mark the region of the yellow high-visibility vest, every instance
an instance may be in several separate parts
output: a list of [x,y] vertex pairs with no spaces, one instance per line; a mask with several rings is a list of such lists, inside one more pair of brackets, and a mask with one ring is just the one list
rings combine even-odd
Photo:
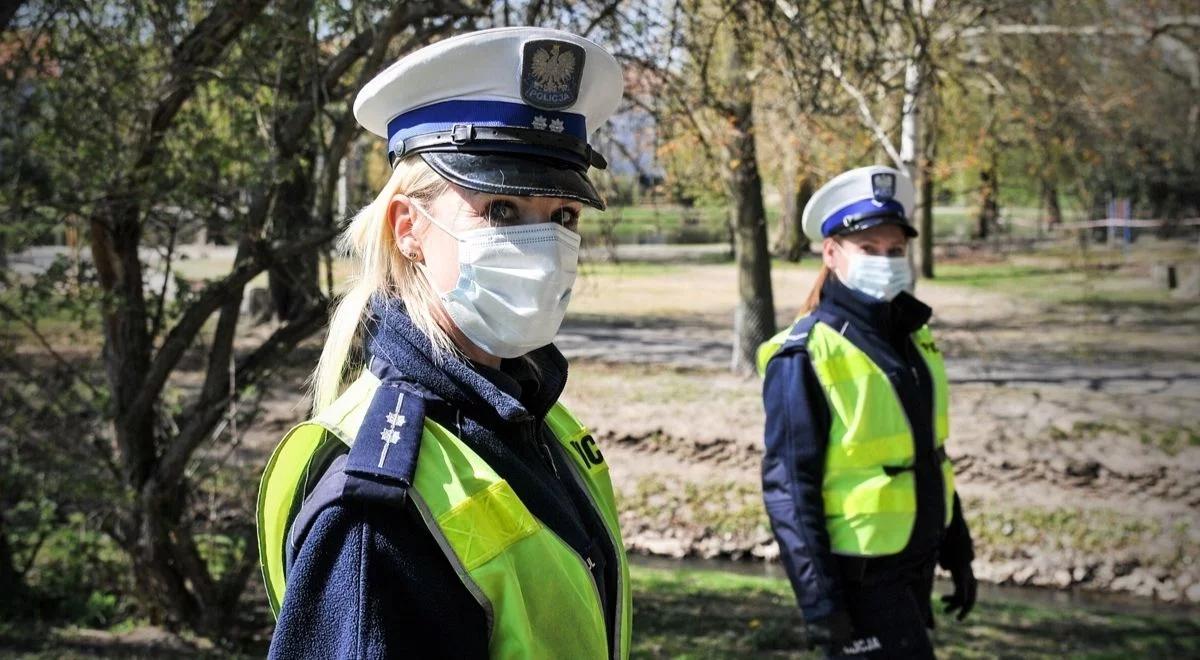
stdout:
[[[615,639],[610,641],[597,585],[585,560],[530,512],[506,481],[453,433],[426,417],[414,479],[408,491],[424,522],[461,578],[486,612],[489,625],[489,655],[494,658],[628,658],[632,609],[628,564],[619,530],[617,513],[608,469],[587,429],[561,404],[556,404],[545,419],[567,456],[573,474],[603,519],[619,564]],[[286,594],[285,553],[287,533],[300,507],[310,462],[316,456],[327,456],[331,443],[352,444],[381,381],[368,370],[333,404],[314,419],[291,430],[275,450],[263,476],[258,503],[258,531],[262,569],[272,610],[277,614]]]
[[[915,440],[909,419],[889,378],[859,347],[824,322],[817,322],[795,339],[805,341],[805,348],[824,393],[831,416],[822,490],[826,519],[833,553],[854,556],[878,556],[896,554],[906,547],[916,519],[916,488],[914,476]],[[912,334],[911,339],[926,364],[933,381],[934,401],[934,449],[941,460],[945,501],[945,526],[951,521],[954,492],[953,468],[943,449],[949,431],[948,412],[948,384],[943,360],[926,325]],[[791,327],[760,346],[758,357],[759,372],[765,374],[767,364],[792,335]]]

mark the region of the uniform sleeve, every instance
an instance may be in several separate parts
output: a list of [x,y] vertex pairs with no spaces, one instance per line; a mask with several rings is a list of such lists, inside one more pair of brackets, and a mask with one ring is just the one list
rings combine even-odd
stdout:
[[481,606],[472,598],[423,525],[397,508],[351,502],[332,504],[321,511],[307,533],[289,571],[287,589],[269,651],[270,658],[487,657],[487,623]]
[[763,491],[767,513],[781,553],[781,559],[791,582],[799,605],[806,620],[818,621],[843,608],[841,592],[825,523],[822,489],[825,456],[830,420],[823,392],[805,354],[778,355],[768,365],[764,382],[765,432],[765,450],[763,462]]

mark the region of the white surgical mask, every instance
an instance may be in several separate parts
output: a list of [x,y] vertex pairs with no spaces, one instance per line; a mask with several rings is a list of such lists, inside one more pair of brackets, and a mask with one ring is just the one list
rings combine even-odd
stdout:
[[466,337],[489,354],[502,358],[514,358],[551,343],[564,318],[577,272],[580,235],[556,223],[548,223],[483,228],[456,234],[437,221],[421,205],[412,204],[426,218],[458,241],[459,278],[453,290],[439,294],[443,305],[453,321]]
[[906,257],[889,257],[868,255],[861,253],[852,253],[842,250],[849,262],[843,283],[850,287],[879,300],[891,301],[902,291],[911,290],[913,282],[913,273],[911,265]]

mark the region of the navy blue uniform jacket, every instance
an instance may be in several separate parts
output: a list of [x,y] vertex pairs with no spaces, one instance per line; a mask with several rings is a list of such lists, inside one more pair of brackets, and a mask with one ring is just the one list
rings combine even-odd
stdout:
[[832,273],[823,287],[817,314],[862,350],[891,378],[914,433],[917,513],[914,531],[906,548],[896,555],[862,560],[849,560],[833,555],[825,523],[822,484],[831,419],[827,401],[800,338],[787,342],[767,366],[763,392],[766,417],[763,468],[764,501],[783,563],[806,621],[819,621],[844,608],[843,582],[893,575],[900,579],[937,561],[961,558],[972,552],[969,534],[956,495],[951,526],[943,529],[945,507],[939,459],[934,450],[932,381],[926,364],[910,340],[910,334],[929,321],[931,309],[905,292],[889,303],[875,299],[842,285]]
[[[484,610],[466,588],[420,518],[411,499],[389,497],[384,488],[378,501],[341,495],[346,454],[334,458],[303,505],[292,528],[296,539],[288,548],[287,589],[269,651],[273,658],[487,658],[488,630]],[[529,354],[529,360],[505,360],[499,370],[447,357],[439,364],[432,361],[429,339],[414,327],[397,302],[377,302],[368,355],[372,371],[386,382],[401,381],[425,400],[425,414],[453,431],[507,481],[531,512],[583,557],[591,559],[612,636],[616,591],[616,560],[602,522],[570,475],[566,457],[544,423],[544,416],[559,397],[566,382],[566,361],[552,345]]]

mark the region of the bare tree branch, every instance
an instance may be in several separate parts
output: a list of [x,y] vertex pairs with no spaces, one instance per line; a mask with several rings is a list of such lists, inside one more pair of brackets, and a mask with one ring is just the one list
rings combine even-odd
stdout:
[[1200,15],[1185,15],[1165,18],[1150,26],[1141,26],[1128,24],[1114,25],[1049,25],[1027,24],[1009,24],[977,27],[964,30],[959,33],[962,38],[969,39],[993,35],[1062,36],[1098,37],[1107,36],[1123,36],[1146,37],[1148,40],[1169,31],[1180,28],[1200,28]]
[[884,128],[875,118],[870,105],[863,92],[847,79],[839,63],[832,58],[827,58],[823,63],[825,68],[839,83],[845,92],[856,102],[861,119],[872,133],[879,144],[892,160],[897,169],[904,170],[905,166],[898,150]]
[[157,100],[139,150],[140,155],[135,164],[134,174],[150,166],[157,156],[157,149],[167,130],[186,100],[192,95],[199,80],[198,73],[214,66],[229,45],[264,9],[269,0],[221,0],[192,30],[176,48],[166,75],[158,87]]
[[[234,392],[229,391],[228,381],[223,379],[225,386],[215,388],[191,406],[183,418],[187,420],[180,432],[164,450],[155,473],[155,481],[159,484],[174,484],[181,476],[196,448],[206,439],[208,432],[225,411],[228,399]],[[321,300],[309,307],[307,311],[295,320],[280,327],[254,351],[238,362],[235,380],[241,387],[258,382],[264,372],[272,368],[282,356],[288,353],[302,340],[320,328],[326,319],[327,301]]]
[[192,344],[197,334],[211,315],[219,309],[233,294],[273,264],[314,249],[333,239],[340,231],[340,226],[320,232],[308,238],[284,245],[272,247],[259,242],[247,242],[248,257],[240,263],[223,279],[206,287],[169,332],[152,362],[144,380],[139,396],[129,410],[129,414],[147,414],[161,391],[162,386],[184,353]]

